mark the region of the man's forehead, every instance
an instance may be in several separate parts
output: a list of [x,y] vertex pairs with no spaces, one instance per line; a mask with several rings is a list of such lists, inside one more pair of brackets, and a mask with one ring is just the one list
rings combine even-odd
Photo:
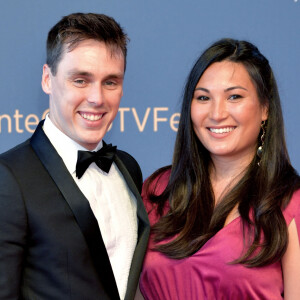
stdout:
[[[76,45],[70,42],[63,45],[62,52],[60,59],[57,65],[57,69],[59,69],[61,65],[68,61],[69,59],[74,60],[74,65],[70,71],[70,72],[75,73],[88,73],[87,66],[81,63],[81,58],[85,57],[85,56],[89,51],[89,47],[92,51],[95,49],[101,51],[103,50],[109,58],[115,58],[125,64],[125,61],[123,53],[120,49],[100,41],[92,39],[83,40],[76,43]],[[81,52],[81,46],[83,50]],[[76,54],[73,54],[75,50]],[[76,62],[78,63],[76,67]],[[99,46],[99,49],[96,47]]]
[[106,43],[102,41],[95,39],[71,39],[73,40],[68,40],[63,44],[62,51],[62,56],[67,53],[69,53],[73,51],[82,46],[87,47],[94,47],[98,45],[100,49],[101,48],[104,48],[112,57],[123,58],[124,58],[124,55],[122,50],[118,45],[111,43]]
[[[84,66],[81,68],[77,68],[75,67],[67,71],[67,74],[70,76],[78,76],[78,75],[86,77],[92,77],[96,74],[93,72],[91,72],[87,70],[85,70]],[[113,71],[109,73],[111,73],[111,76],[118,77],[123,77],[124,75],[124,73],[122,72],[115,72]]]

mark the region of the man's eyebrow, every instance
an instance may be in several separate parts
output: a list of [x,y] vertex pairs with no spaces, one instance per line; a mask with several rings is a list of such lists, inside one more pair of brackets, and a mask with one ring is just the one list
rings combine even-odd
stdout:
[[112,74],[108,74],[108,75],[104,77],[109,78],[114,78],[123,79],[124,77],[124,73],[110,73]]
[[[90,78],[94,77],[94,74],[90,72],[86,71],[76,70],[70,70],[68,73],[68,74],[70,77],[75,76],[79,76],[90,77]],[[112,74],[108,74],[104,77],[107,79],[111,78],[122,79],[124,78],[124,73],[110,73]]]
[[71,76],[82,76],[89,77],[93,77],[93,74],[89,72],[85,71],[77,70],[72,70],[68,72],[68,75]]

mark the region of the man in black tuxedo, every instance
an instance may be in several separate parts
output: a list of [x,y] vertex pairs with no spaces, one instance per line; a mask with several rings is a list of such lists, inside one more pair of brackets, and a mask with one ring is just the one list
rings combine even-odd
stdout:
[[149,233],[148,219],[140,197],[142,175],[138,164],[130,155],[104,143],[103,138],[118,111],[120,100],[123,94],[123,82],[126,59],[126,51],[127,37],[120,26],[110,17],[99,14],[87,14],[77,13],[65,17],[49,31],[47,43],[47,64],[43,65],[42,88],[49,96],[50,113],[39,125],[31,138],[0,156],[0,299],[49,299],[53,300],[80,299],[133,299],[136,290]]

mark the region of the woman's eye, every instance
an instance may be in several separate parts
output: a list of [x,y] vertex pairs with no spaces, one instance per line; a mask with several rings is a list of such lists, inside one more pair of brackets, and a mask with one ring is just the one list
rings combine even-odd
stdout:
[[237,94],[233,94],[235,95],[231,95],[228,99],[231,100],[236,100],[242,98],[242,96]]
[[200,101],[208,101],[209,99],[209,97],[205,96],[198,96],[196,99]]

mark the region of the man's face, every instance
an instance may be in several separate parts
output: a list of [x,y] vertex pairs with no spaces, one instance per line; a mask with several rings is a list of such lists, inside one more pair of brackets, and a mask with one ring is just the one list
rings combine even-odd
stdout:
[[91,39],[80,42],[70,53],[65,49],[58,66],[56,75],[53,76],[48,65],[44,65],[43,70],[42,87],[45,93],[49,94],[50,118],[53,123],[65,134],[73,140],[84,147],[89,150],[93,150],[104,136],[117,113],[123,92],[124,64],[124,56],[120,53],[113,53],[104,43]]

